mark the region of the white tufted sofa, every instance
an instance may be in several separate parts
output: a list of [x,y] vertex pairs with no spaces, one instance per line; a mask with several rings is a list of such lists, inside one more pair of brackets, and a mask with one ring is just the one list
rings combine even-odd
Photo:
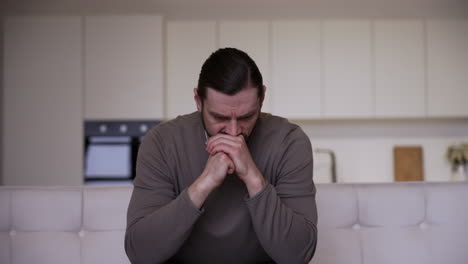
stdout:
[[[367,263],[372,264],[437,264],[441,263],[458,264],[468,264],[468,183],[402,183],[398,184],[351,184],[343,185],[317,184],[317,199],[319,214],[319,241],[316,254],[311,264]],[[33,263],[40,264],[48,264],[129,263],[124,251],[123,242],[125,227],[126,211],[131,192],[131,187],[84,187],[80,188],[36,187],[22,188],[0,187],[0,263],[5,264]]]

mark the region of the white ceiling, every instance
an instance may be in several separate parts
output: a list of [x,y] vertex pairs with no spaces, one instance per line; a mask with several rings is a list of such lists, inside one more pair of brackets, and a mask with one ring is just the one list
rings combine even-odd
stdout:
[[468,18],[468,0],[0,0],[5,14],[38,13],[75,13],[79,14],[102,13],[159,13],[168,18],[266,18],[329,17],[463,17]]

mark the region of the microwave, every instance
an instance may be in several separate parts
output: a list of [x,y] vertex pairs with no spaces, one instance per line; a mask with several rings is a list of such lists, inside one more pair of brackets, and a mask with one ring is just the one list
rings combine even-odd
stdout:
[[84,128],[85,128],[84,139],[84,180],[85,184],[102,182],[106,183],[111,182],[125,182],[132,181],[136,175],[136,165],[138,150],[142,140],[147,131],[152,127],[160,123],[160,121],[97,121],[85,121]]

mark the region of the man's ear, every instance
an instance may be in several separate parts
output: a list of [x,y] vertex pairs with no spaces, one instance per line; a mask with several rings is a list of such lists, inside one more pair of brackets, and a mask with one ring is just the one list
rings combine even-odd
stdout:
[[263,102],[265,98],[266,92],[266,86],[264,85],[262,86],[263,94],[263,95],[260,99],[260,104],[263,105]]
[[194,99],[196,103],[197,109],[200,113],[202,110],[202,100],[199,96],[198,93],[198,89],[196,88],[194,88]]

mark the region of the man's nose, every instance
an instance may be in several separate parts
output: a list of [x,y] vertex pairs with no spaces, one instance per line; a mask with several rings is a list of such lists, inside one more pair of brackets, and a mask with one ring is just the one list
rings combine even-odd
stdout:
[[234,120],[230,120],[226,128],[225,133],[232,136],[239,136],[237,135],[241,134],[241,130],[238,123],[236,119],[232,119]]

